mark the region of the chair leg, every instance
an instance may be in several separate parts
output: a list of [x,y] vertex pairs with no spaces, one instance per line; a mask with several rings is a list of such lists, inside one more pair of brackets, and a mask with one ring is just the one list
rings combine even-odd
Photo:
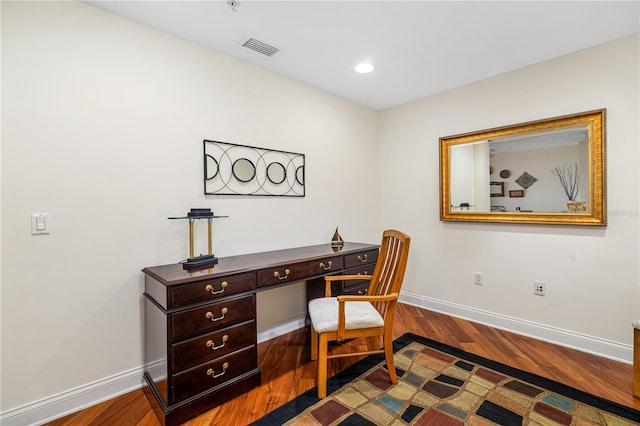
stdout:
[[317,360],[318,356],[318,334],[312,324],[311,326],[311,331],[310,335],[311,341],[311,350],[310,359],[313,360]]
[[326,397],[327,389],[327,363],[328,339],[326,333],[320,333],[319,336],[319,345],[318,368],[317,384],[318,390],[318,397],[322,399]]
[[393,355],[393,349],[392,336],[390,330],[384,334],[383,341],[384,346],[385,360],[387,364],[389,375],[392,383],[397,385],[398,380],[395,368],[394,360]]
[[632,372],[633,378],[633,395],[636,397],[640,397],[640,331],[637,327],[633,329],[634,334],[633,353],[633,368]]

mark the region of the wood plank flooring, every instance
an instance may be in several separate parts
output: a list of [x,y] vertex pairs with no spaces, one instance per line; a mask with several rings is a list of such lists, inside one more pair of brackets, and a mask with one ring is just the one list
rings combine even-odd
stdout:
[[[452,317],[399,303],[394,324],[394,339],[409,331],[517,368],[523,369],[627,406],[640,410],[640,399],[632,397],[632,366]],[[309,360],[309,340],[307,330],[301,329],[263,343],[258,348],[259,365],[262,372],[262,385],[185,423],[186,426],[218,425],[246,425],[315,386],[316,364]],[[137,390],[52,422],[48,426],[95,426],[102,425],[155,426],[159,424],[141,390]],[[329,365],[329,377],[355,362],[359,358],[341,358],[332,360]],[[352,345],[368,345],[362,338],[343,345],[331,346],[334,352],[346,351]]]

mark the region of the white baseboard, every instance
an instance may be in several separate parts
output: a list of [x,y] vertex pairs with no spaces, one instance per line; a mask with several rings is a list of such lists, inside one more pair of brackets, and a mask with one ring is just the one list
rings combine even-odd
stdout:
[[[65,416],[142,387],[144,367],[140,367],[67,391],[23,406],[0,413],[0,426],[24,426],[39,425]],[[258,333],[257,340],[260,343],[301,328],[305,326],[305,317],[301,316],[277,324],[271,325],[266,329]]]
[[144,369],[139,367],[58,394],[14,409],[9,410],[0,414],[0,426],[16,426],[39,425],[59,418],[142,387],[142,377]]
[[627,345],[587,335],[498,314],[466,306],[451,303],[407,292],[400,292],[399,301],[407,304],[461,318],[507,331],[578,350],[629,364],[633,362],[633,345]]
[[258,331],[257,338],[257,343],[261,343],[274,338],[299,329],[305,327],[305,315],[287,320],[275,324],[271,324],[264,330]]

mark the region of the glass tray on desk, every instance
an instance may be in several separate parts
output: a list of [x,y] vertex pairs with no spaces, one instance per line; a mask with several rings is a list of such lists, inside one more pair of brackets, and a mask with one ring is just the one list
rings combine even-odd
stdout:
[[195,219],[208,219],[223,218],[227,218],[230,216],[226,215],[213,215],[209,216],[188,216],[172,217],[168,217],[168,219],[173,220]]

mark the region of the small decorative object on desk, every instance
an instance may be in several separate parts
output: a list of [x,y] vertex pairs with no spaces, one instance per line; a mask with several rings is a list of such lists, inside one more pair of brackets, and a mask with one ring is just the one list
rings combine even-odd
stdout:
[[[189,270],[210,268],[217,264],[218,260],[213,253],[212,248],[213,243],[212,230],[212,222],[214,218],[226,217],[228,216],[215,216],[211,209],[207,208],[192,208],[187,214],[186,216],[178,217],[169,217],[169,219],[189,219],[189,258],[182,262],[183,269]],[[194,256],[194,221],[201,219],[208,219],[208,254],[198,256]]]
[[331,243],[332,247],[340,247],[344,245],[344,241],[340,235],[338,231],[338,227],[336,227],[336,229],[332,238]]

